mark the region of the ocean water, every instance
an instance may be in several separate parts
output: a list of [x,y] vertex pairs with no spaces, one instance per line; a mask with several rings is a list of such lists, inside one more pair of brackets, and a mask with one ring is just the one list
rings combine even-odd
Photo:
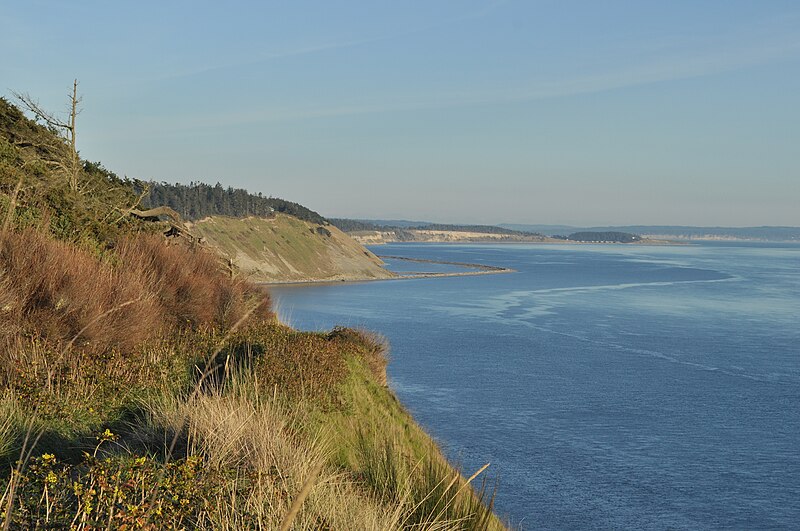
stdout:
[[[518,271],[510,274],[274,288],[272,292],[284,321],[304,329],[328,329],[335,325],[366,327],[386,335],[391,342],[390,385],[412,413],[467,475],[490,461],[490,475],[498,481],[496,510],[518,529],[800,529],[800,244],[713,244],[655,247],[614,245],[467,245],[395,244],[371,248],[378,254],[506,266]],[[427,270],[426,264],[403,262],[399,267]]]

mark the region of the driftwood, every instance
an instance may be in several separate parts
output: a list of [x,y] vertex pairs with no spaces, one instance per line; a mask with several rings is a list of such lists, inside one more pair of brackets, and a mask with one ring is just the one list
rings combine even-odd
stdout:
[[161,221],[161,216],[166,217],[176,224],[182,224],[182,220],[180,215],[170,207],[162,206],[146,210],[130,209],[129,214],[141,219],[148,221]]
[[197,242],[198,238],[193,235],[187,228],[183,222],[180,215],[174,210],[165,206],[158,207],[146,210],[140,210],[133,208],[127,210],[127,214],[146,221],[157,222],[164,222],[168,224],[169,228],[164,234],[168,237],[185,237],[191,242]]

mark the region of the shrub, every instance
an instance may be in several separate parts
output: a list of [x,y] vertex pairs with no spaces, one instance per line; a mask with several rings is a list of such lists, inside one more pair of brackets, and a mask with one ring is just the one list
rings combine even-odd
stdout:
[[116,250],[123,269],[135,271],[144,281],[148,289],[159,302],[163,322],[182,327],[189,325],[195,327],[203,325],[225,328],[241,319],[254,305],[258,305],[257,317],[269,317],[269,297],[266,291],[259,290],[245,280],[232,278],[223,271],[219,257],[211,252],[197,246],[189,248],[176,244],[166,244],[163,237],[155,235],[140,235],[122,239]]
[[39,336],[57,344],[68,345],[78,341],[94,350],[118,349],[128,351],[172,327],[227,327],[241,318],[257,304],[261,318],[269,315],[269,297],[242,280],[232,279],[224,273],[216,256],[202,249],[188,249],[179,245],[168,245],[161,236],[145,235],[124,238],[106,262],[89,253],[31,230],[19,233],[9,232],[0,235],[0,328],[7,334],[17,331]]
[[160,324],[158,302],[136,272],[125,268],[114,268],[86,252],[31,230],[21,232],[0,234],[0,296],[3,300],[0,322],[7,333],[15,330],[49,339],[56,343],[66,344],[79,340],[101,350],[113,348],[129,349],[151,337]]
[[366,363],[376,381],[385,388],[388,384],[386,370],[388,364],[389,344],[387,338],[380,334],[369,330],[340,327],[336,327],[329,333],[328,338],[339,343],[341,347],[353,354],[358,354]]
[[87,455],[79,466],[62,463],[54,454],[45,453],[32,459],[19,476],[13,511],[9,518],[12,528],[38,529],[43,528],[104,529],[179,529],[196,527],[207,518],[206,506],[217,490],[214,478],[202,466],[201,459],[192,456],[166,465],[143,456],[123,456],[100,458]]
[[12,391],[57,434],[75,437],[103,420],[118,418],[138,395],[165,379],[188,384],[193,364],[215,350],[225,338],[227,328],[244,316],[270,317],[268,297],[250,285],[225,275],[215,257],[201,249],[192,250],[178,245],[167,245],[162,237],[145,235],[123,239],[115,251],[106,253],[106,260],[33,230],[0,233],[0,385]]

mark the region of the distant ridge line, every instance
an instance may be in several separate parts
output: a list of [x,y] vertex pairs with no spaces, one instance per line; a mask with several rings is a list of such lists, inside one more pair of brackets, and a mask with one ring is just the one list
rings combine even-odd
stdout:
[[499,226],[519,230],[538,231],[550,236],[569,232],[582,231],[617,231],[634,233],[646,236],[675,239],[729,239],[765,241],[800,242],[800,227],[782,226],[724,227],[689,226],[673,225],[638,225],[587,227],[576,227],[557,225],[512,224],[504,223]]

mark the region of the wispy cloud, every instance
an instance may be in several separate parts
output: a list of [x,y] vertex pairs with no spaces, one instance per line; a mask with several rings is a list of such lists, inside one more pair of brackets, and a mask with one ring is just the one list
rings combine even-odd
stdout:
[[349,40],[326,42],[282,50],[263,53],[245,60],[228,62],[182,70],[177,70],[156,78],[152,78],[151,81],[159,81],[198,76],[227,70],[245,68],[257,66],[274,60],[322,53],[329,51],[367,45],[401,36],[403,34],[396,34],[379,37]]
[[152,79],[154,81],[198,76],[221,71],[242,68],[255,67],[274,60],[317,54],[337,50],[367,46],[382,42],[397,40],[440,29],[462,21],[479,19],[488,15],[507,4],[509,0],[489,0],[482,6],[441,20],[403,30],[370,37],[357,38],[325,42],[259,54],[246,60],[225,62],[213,65],[203,66],[191,69],[180,70]]
[[755,45],[726,46],[676,55],[668,55],[634,65],[594,73],[589,75],[543,79],[531,83],[527,86],[500,90],[439,92],[404,101],[390,101],[361,105],[348,105],[299,108],[269,108],[256,111],[222,113],[184,122],[180,128],[215,127],[371,114],[468,107],[486,105],[511,104],[609,91],[663,82],[709,76],[798,57],[800,53],[800,36],[788,35]]
[[[165,121],[170,122],[169,130],[180,131],[264,123],[285,122],[348,116],[523,103],[540,100],[603,92],[670,81],[705,77],[800,57],[800,34],[796,30],[798,17],[793,15],[776,19],[723,35],[666,38],[644,54],[605,61],[609,66],[592,72],[570,75],[544,75],[509,88],[485,89],[478,90],[467,87],[416,93],[396,99],[378,94],[371,95],[372,103],[323,104],[312,106],[261,107],[193,116],[178,121],[161,117],[141,118],[149,126],[163,125]],[[328,43],[268,54],[246,62],[222,65],[184,72],[176,75],[193,75],[236,66],[254,65],[272,59],[318,53],[330,50],[364,45],[430,30],[433,25],[374,38]],[[439,23],[454,23],[465,18],[485,16],[506,4],[505,0],[491,2],[479,10],[463,13]]]

